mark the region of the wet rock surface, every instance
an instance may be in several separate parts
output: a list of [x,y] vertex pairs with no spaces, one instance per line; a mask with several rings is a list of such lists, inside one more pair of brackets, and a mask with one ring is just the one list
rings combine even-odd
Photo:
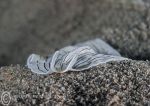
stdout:
[[16,66],[4,67],[0,69],[0,91],[2,92],[7,91],[11,93],[11,100],[10,104],[15,106],[18,105],[41,105],[62,106],[94,106],[92,105],[100,106],[98,105],[105,106],[133,106],[146,106],[150,105],[150,62],[127,60],[126,61],[116,62],[111,62],[94,67],[88,70],[83,71],[79,72],[68,72],[61,74],[54,73],[54,74],[43,76],[38,75],[33,73],[29,70],[23,68],[18,65]]

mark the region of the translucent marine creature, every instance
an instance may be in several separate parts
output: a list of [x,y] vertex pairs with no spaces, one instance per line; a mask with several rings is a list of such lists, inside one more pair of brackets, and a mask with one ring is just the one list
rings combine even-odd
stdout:
[[112,61],[118,61],[125,60],[128,58],[121,57],[121,55],[114,49],[105,42],[100,39],[94,39],[96,40],[92,40],[82,43],[78,44],[74,46],[68,46],[57,51],[52,55],[51,54],[48,58],[44,58],[36,54],[32,54],[28,57],[27,61],[27,65],[29,69],[30,68],[32,72],[39,74],[50,74],[54,72],[62,73],[68,71],[80,71],[91,68],[91,67],[96,66],[100,64],[105,63]]

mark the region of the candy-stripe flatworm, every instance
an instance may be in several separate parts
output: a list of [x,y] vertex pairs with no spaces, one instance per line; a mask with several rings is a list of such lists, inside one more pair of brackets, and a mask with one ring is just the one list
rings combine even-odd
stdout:
[[100,64],[105,63],[111,61],[118,61],[125,60],[128,58],[121,57],[119,53],[105,42],[100,39],[94,39],[96,40],[92,40],[82,43],[78,44],[74,46],[70,46],[63,48],[58,51],[57,51],[52,55],[51,55],[46,59],[40,56],[35,54],[31,54],[28,58],[27,60],[27,64],[28,68],[30,68],[32,72],[39,74],[50,74],[54,72],[57,72],[62,73],[70,70],[71,71],[80,71],[91,68],[91,67],[96,66]]

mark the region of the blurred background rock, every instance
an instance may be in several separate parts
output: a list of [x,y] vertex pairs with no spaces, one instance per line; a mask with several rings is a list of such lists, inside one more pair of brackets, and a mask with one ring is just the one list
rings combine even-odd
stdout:
[[0,0],[0,66],[14,64],[25,64],[27,56],[32,53],[37,53],[45,56],[51,53],[60,48],[65,46],[97,37],[101,38],[110,44],[120,52],[124,56],[134,59],[143,60],[150,59],[150,26],[149,28],[150,22],[149,0],[87,0]]

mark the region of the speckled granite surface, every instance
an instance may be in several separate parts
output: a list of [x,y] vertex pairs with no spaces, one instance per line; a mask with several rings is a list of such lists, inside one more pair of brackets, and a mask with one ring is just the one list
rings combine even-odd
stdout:
[[37,105],[44,106],[44,104],[48,106],[94,106],[92,105],[101,106],[140,106],[150,106],[150,62],[128,60],[120,62],[112,62],[105,64],[103,64],[81,72],[67,72],[62,74],[58,74],[54,73],[55,74],[45,76],[41,76],[31,73],[31,71],[23,68],[18,65],[16,66],[4,67],[0,69],[0,92],[6,91],[10,92],[11,96],[11,100],[10,104],[15,106],[18,105]]

